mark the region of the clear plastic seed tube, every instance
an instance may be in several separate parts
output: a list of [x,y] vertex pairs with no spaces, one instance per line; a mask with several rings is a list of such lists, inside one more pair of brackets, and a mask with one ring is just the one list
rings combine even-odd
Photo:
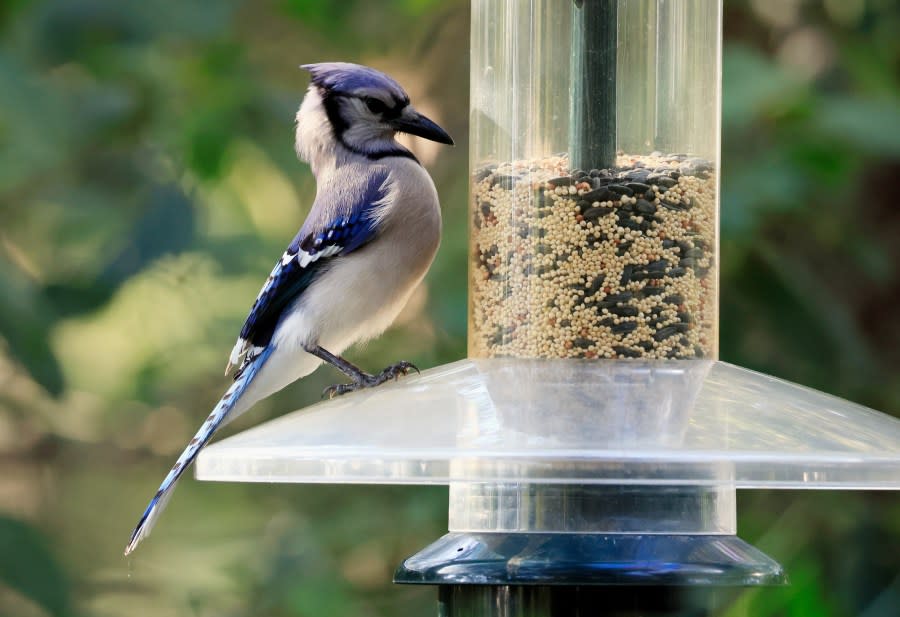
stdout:
[[470,357],[714,359],[717,353],[717,245],[721,2],[705,0],[474,0],[472,39]]

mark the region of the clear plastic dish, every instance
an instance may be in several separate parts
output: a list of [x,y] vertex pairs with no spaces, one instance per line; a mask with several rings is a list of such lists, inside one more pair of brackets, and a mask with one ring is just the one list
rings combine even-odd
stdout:
[[263,424],[206,448],[197,459],[196,476],[204,480],[269,482],[450,484],[455,483],[507,483],[591,485],[701,485],[739,488],[900,489],[900,421],[888,415],[797,385],[722,362],[704,361],[603,361],[490,359],[457,361],[375,389],[327,401]]

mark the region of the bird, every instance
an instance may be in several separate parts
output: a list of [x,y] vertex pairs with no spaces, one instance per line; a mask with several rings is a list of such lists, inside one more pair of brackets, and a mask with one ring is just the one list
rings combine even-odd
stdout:
[[295,145],[297,156],[310,166],[316,181],[316,195],[308,217],[269,275],[252,306],[229,357],[225,372],[237,365],[234,379],[162,482],[131,535],[124,554],[129,555],[150,532],[170,498],[180,477],[217,430],[249,409],[255,403],[314,371],[323,362],[335,367],[351,380],[328,387],[322,395],[332,397],[381,384],[418,368],[403,360],[372,375],[340,356],[349,345],[376,337],[392,323],[428,270],[436,254],[441,238],[441,214],[437,191],[430,176],[411,151],[394,139],[399,132],[453,146],[452,137],[442,128],[413,107],[405,90],[392,78],[376,69],[346,62],[325,62],[301,65],[310,75],[310,82],[296,116]]

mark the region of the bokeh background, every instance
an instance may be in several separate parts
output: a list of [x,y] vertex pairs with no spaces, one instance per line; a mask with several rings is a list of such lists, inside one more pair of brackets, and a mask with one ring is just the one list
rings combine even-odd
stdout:
[[[221,370],[258,285],[304,218],[315,190],[311,173],[293,155],[291,122],[308,80],[298,63],[342,59],[385,68],[407,86],[414,102],[457,137],[456,149],[413,145],[436,179],[443,204],[447,232],[437,262],[396,326],[381,339],[349,354],[364,366],[379,367],[402,356],[425,368],[465,356],[468,43],[468,8],[466,0],[218,0],[4,0],[0,5],[0,549],[0,616],[243,615],[358,617],[435,614],[433,589],[394,587],[389,582],[394,566],[446,530],[446,490],[432,487],[351,487],[215,484],[185,481],[154,534],[131,559],[121,557],[128,534],[163,474],[227,384]],[[722,358],[899,415],[900,402],[900,6],[893,0],[726,0],[722,232]],[[742,593],[724,616],[900,616],[900,498],[897,494],[756,491],[740,495],[740,534],[786,565],[793,586]],[[323,368],[228,427],[228,434],[316,400],[337,374]]]

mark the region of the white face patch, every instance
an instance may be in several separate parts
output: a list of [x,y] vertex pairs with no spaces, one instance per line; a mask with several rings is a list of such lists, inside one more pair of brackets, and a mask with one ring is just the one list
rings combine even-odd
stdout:
[[296,115],[295,148],[300,159],[312,164],[316,157],[334,147],[334,143],[331,137],[330,125],[322,103],[321,95],[315,87],[311,85]]

